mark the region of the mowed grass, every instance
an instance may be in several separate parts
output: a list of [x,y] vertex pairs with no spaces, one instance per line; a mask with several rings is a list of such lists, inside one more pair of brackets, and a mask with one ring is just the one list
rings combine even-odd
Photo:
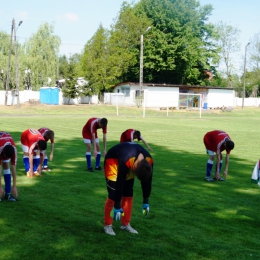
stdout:
[[[120,108],[118,117],[116,107],[96,105],[64,106],[39,106],[0,107],[0,129],[11,133],[15,140],[18,150],[17,183],[19,194],[19,202],[13,203],[3,200],[0,204],[0,259],[10,260],[23,259],[148,259],[152,260],[163,259],[260,259],[259,245],[260,237],[259,233],[260,217],[259,211],[260,199],[260,186],[251,183],[252,171],[259,158],[259,123],[260,109],[256,108],[235,109],[231,112],[208,111],[203,113],[200,119],[197,113],[182,111],[172,111],[168,118],[164,112],[147,111],[147,118],[142,118],[142,109]],[[121,133],[128,128],[139,129],[145,139],[153,149],[151,153],[154,159],[154,172],[152,193],[150,199],[150,213],[146,218],[141,215],[142,197],[139,180],[135,180],[133,211],[131,225],[139,231],[138,235],[128,233],[119,229],[120,222],[114,222],[115,237],[106,235],[103,231],[103,209],[107,193],[103,172],[86,172],[85,147],[81,135],[82,128],[88,119],[94,116],[108,118],[107,149],[118,143]],[[48,164],[52,171],[44,174],[42,178],[28,179],[24,173],[20,140],[21,132],[28,128],[39,128],[44,126],[55,130],[55,145],[54,160]],[[202,140],[205,133],[215,129],[225,130],[235,142],[235,149],[231,152],[229,172],[226,182],[208,183],[204,181],[207,158]],[[99,136],[103,150],[102,135],[99,129]]]

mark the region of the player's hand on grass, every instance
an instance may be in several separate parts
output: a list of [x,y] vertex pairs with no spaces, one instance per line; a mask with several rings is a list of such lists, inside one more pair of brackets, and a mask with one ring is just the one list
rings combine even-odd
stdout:
[[215,178],[217,180],[221,179],[220,178],[220,174],[217,172],[216,171]]
[[224,171],[223,175],[225,180],[227,177],[227,171]]
[[0,186],[0,199],[3,197],[4,193],[4,188],[3,190],[2,186]]
[[110,217],[117,221],[121,219],[121,215],[124,216],[124,213],[122,208],[118,209],[113,208],[111,212],[110,213]]
[[13,188],[12,186],[12,194],[16,199],[18,197],[18,193],[17,188],[15,185]]
[[146,216],[149,214],[149,204],[143,204],[142,209],[142,213],[145,217]]
[[42,171],[42,165],[40,163],[37,170],[41,175]]

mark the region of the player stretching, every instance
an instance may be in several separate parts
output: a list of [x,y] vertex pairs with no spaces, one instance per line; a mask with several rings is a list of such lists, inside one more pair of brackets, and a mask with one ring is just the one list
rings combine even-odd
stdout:
[[87,167],[88,171],[93,172],[93,170],[91,160],[91,143],[93,144],[94,152],[94,156],[96,160],[95,170],[97,170],[101,171],[102,169],[100,166],[101,154],[100,150],[99,139],[97,133],[97,129],[102,129],[103,135],[104,157],[106,154],[106,142],[107,124],[108,122],[106,118],[101,118],[103,119],[97,118],[90,118],[84,126],[82,130],[82,134],[84,142],[86,145],[86,155]]
[[[206,148],[206,151],[209,156],[209,158],[207,162],[206,171],[206,175],[205,180],[211,182],[215,180],[224,181],[227,176],[228,172],[229,158],[230,151],[234,148],[234,143],[226,132],[218,130],[214,130],[206,133],[203,140]],[[226,150],[226,158],[225,163],[226,165],[225,170],[223,174],[224,178],[220,177],[220,174],[222,166],[222,151],[223,151]],[[215,159],[214,152],[217,156],[217,160],[216,169],[214,180],[211,176],[211,171],[213,167],[214,157]]]
[[139,141],[141,140],[146,146],[148,150],[152,151],[152,149],[150,147],[141,135],[141,132],[138,130],[130,129],[128,129],[121,134],[120,142],[134,142],[134,139],[137,139]]
[[[10,134],[6,132],[0,131],[0,167],[1,167],[2,164],[3,171],[3,175],[5,184],[5,191],[4,191],[2,187],[1,180],[1,173],[2,169],[0,168],[0,202],[2,198],[4,193],[5,192],[5,197],[8,201],[15,202],[16,200],[14,197],[18,198],[18,194],[16,186],[16,172],[17,152],[16,147],[14,142]],[[12,168],[12,177],[9,165],[10,160],[11,160]],[[13,177],[13,184],[11,187],[12,179]],[[12,193],[14,196],[13,198]]]
[[[49,157],[51,162],[53,160],[54,146],[54,131],[53,131],[48,128],[43,127],[37,130],[43,135],[45,141],[48,142],[49,139],[51,143],[51,150],[50,155]],[[42,171],[51,171],[48,166],[48,160],[47,151],[43,152],[45,153],[41,153],[41,156],[43,156],[43,166]]]
[[153,164],[152,156],[141,146],[135,143],[120,143],[111,148],[108,152],[105,158],[104,167],[108,196],[105,203],[104,214],[104,232],[110,235],[115,235],[112,226],[113,220],[120,220],[122,216],[120,229],[137,234],[138,232],[130,226],[130,222],[132,213],[133,195],[134,179],[136,175],[141,182],[143,199],[142,212],[145,216],[149,213],[149,199],[151,191]]
[[41,177],[42,165],[43,157],[40,157],[40,153],[45,150],[46,150],[47,146],[47,144],[43,137],[39,131],[35,129],[27,129],[22,133],[21,138],[21,142],[23,153],[24,153],[23,160],[27,177],[31,178],[35,176],[40,177]]

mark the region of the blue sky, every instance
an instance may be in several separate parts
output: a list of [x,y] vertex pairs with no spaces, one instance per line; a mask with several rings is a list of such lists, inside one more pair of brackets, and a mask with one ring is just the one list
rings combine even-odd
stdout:
[[[109,29],[120,10],[123,0],[30,0],[0,0],[0,31],[11,32],[11,25],[13,17],[17,25],[20,20],[24,21],[17,31],[17,39],[22,43],[38,30],[39,26],[44,22],[53,23],[56,35],[60,36],[62,43],[60,53],[68,55],[75,53],[80,53],[88,40],[93,36],[100,24]],[[201,5],[212,4],[214,9],[209,19],[210,22],[216,23],[222,21],[233,26],[237,27],[241,30],[241,34],[238,40],[241,44],[241,53],[235,57],[238,67],[242,66],[245,46],[255,34],[260,33],[260,0],[200,0]]]

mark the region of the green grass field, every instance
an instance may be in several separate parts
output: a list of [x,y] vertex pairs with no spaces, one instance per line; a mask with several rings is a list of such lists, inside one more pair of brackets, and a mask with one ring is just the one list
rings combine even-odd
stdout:
[[[117,260],[147,259],[152,260],[169,259],[260,259],[259,243],[260,239],[259,231],[260,219],[259,207],[260,203],[260,187],[250,182],[253,169],[260,156],[259,151],[259,136],[260,110],[256,108],[235,109],[231,112],[203,112],[201,119],[196,112],[172,111],[170,117],[166,117],[163,113],[151,111],[146,118],[142,118],[142,109],[121,109],[117,117],[115,107],[86,105],[76,106],[40,106],[0,107],[0,128],[13,136],[18,149],[17,182],[20,201],[13,203],[3,200],[0,204],[0,259],[10,260],[25,259],[106,259]],[[150,213],[146,218],[141,215],[142,198],[139,180],[135,180],[134,203],[131,225],[140,233],[137,235],[128,233],[119,229],[119,222],[114,222],[115,238],[103,233],[103,209],[107,193],[103,172],[90,173],[86,171],[85,148],[81,134],[82,128],[88,119],[94,116],[108,118],[108,148],[118,143],[121,133],[128,128],[137,128],[153,150],[154,168],[153,187],[150,199]],[[48,127],[55,131],[55,143],[54,160],[48,164],[52,172],[43,173],[43,177],[30,179],[25,176],[23,167],[20,140],[21,132],[28,128],[39,128]],[[231,152],[228,178],[226,182],[209,183],[204,181],[207,158],[202,140],[205,133],[215,129],[225,130],[235,143],[235,149]]]

